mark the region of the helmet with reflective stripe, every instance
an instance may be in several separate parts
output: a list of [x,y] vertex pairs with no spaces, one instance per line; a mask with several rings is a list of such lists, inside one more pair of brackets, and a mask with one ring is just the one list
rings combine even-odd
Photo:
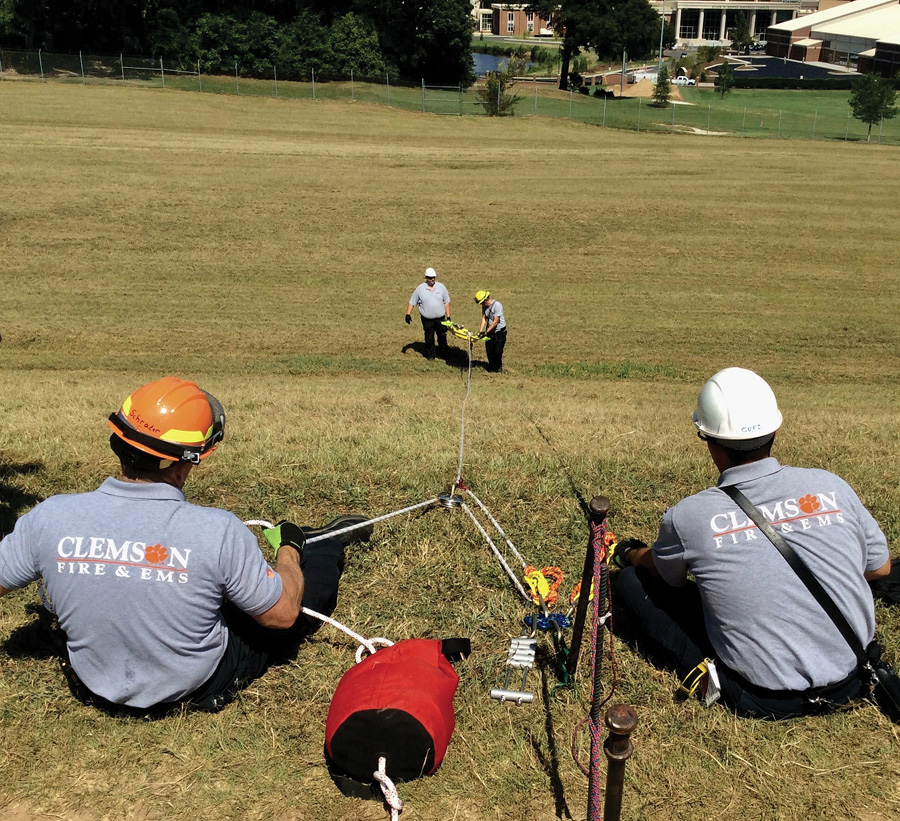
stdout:
[[733,449],[750,451],[765,444],[780,427],[783,419],[772,389],[764,379],[752,371],[742,368],[732,367],[720,371],[707,381],[700,393],[693,420],[697,430]]
[[490,296],[490,291],[486,290],[478,290],[475,294],[475,300],[478,305],[483,304]]
[[224,437],[225,411],[215,397],[199,388],[195,383],[173,377],[166,377],[142,386],[127,398],[118,412],[111,414],[108,420],[115,436],[139,451],[162,460],[181,461],[197,464],[208,455]]

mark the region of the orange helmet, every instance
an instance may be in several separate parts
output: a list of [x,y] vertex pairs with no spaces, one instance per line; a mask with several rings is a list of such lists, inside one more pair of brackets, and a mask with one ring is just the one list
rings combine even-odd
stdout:
[[163,460],[189,462],[196,465],[212,452],[216,444],[224,438],[225,414],[221,404],[210,394],[199,388],[195,383],[173,377],[166,377],[142,386],[127,398],[118,412],[110,415],[109,424],[116,436],[137,450]]

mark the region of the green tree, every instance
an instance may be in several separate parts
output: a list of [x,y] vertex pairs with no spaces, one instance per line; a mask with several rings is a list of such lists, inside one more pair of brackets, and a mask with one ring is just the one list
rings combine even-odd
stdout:
[[750,19],[748,14],[744,11],[740,11],[735,15],[734,26],[728,30],[728,36],[731,41],[732,48],[739,53],[749,54],[749,48],[753,41],[750,28]]
[[385,66],[380,47],[377,33],[372,25],[352,12],[336,19],[332,24],[328,36],[328,47],[330,62],[329,69],[339,76],[346,77],[352,71],[358,76],[374,76],[383,74]]
[[659,71],[657,81],[654,88],[653,96],[654,104],[660,107],[666,107],[669,103],[671,95],[671,87],[668,70],[666,66],[662,66]]
[[718,46],[701,46],[697,48],[696,57],[699,62],[706,64],[713,62],[723,53],[723,49]]
[[566,90],[569,85],[570,61],[581,53],[582,49],[589,47],[607,8],[608,0],[543,0],[539,0],[528,6],[529,10],[539,14],[543,19],[548,20],[551,27],[562,39],[559,53],[560,61],[560,90]]
[[477,95],[488,116],[513,116],[515,107],[521,98],[518,94],[512,92],[515,82],[514,78],[524,70],[524,62],[513,57],[504,67],[497,71],[487,73],[484,85],[477,90]]
[[472,52],[471,3],[467,0],[431,0],[427,2],[411,2],[407,0],[360,0],[355,7],[356,12],[372,20],[378,33],[385,60],[403,76],[417,80],[422,78],[431,83],[462,83],[468,86],[474,79]]
[[882,119],[891,119],[897,115],[898,109],[895,104],[896,92],[890,81],[873,74],[866,74],[853,81],[850,96],[848,101],[854,118],[868,124],[867,143],[870,139],[872,127],[875,123],[880,123]]
[[724,100],[725,94],[730,92],[735,83],[734,73],[731,64],[726,62],[719,66],[714,82],[715,87]]

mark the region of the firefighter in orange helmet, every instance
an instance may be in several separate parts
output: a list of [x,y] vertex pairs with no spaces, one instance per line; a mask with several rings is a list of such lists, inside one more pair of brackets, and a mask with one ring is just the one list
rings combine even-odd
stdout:
[[255,535],[232,513],[188,503],[183,488],[192,469],[211,454],[224,437],[225,411],[216,399],[193,382],[167,376],[136,389],[109,418],[111,448],[120,460],[121,476],[106,479],[98,489],[85,494],[52,496],[24,515],[0,545],[0,596],[40,579],[45,603],[57,616],[67,638],[66,672],[75,695],[106,710],[133,712],[159,711],[182,705],[211,710],[224,706],[239,687],[262,674],[271,662],[290,653],[313,627],[300,613],[301,603],[322,613],[333,611],[348,536],[323,538],[304,550],[306,535],[322,535],[365,517],[344,517],[315,532],[283,521],[267,535],[276,547],[274,568],[266,562]]

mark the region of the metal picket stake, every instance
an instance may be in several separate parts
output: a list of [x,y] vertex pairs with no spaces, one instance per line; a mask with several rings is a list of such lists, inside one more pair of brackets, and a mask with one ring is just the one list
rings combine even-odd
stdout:
[[637,714],[631,706],[624,704],[615,704],[607,710],[604,721],[608,734],[603,746],[607,762],[607,775],[603,816],[604,821],[620,821],[626,762],[633,754],[633,746],[630,737],[637,724]]
[[815,134],[817,122],[817,109],[814,113],[814,121],[811,135],[811,139],[815,139]]
[[426,98],[425,83],[424,78],[421,79],[422,97],[422,113],[426,113],[426,101],[425,96]]
[[79,58],[81,70],[82,81],[84,86],[86,83],[84,70],[83,59],[81,50],[79,50]]
[[198,89],[198,91],[202,92],[202,82],[200,65],[200,61],[198,59],[197,64]]
[[278,92],[277,69],[277,65],[273,64],[274,81],[274,85],[275,97],[278,98]]
[[239,63],[235,62],[235,82],[236,94],[239,95],[239,91],[238,70],[238,64]]
[[351,99],[355,101],[354,73],[352,68],[350,72],[351,86]]
[[124,62],[122,53],[120,53],[120,62],[123,84],[125,80],[124,66]]
[[165,81],[164,68],[163,59],[161,55],[160,60],[160,68],[161,72],[162,86],[165,87]]
[[311,69],[312,87],[312,100],[316,100],[315,72],[314,67]]
[[45,83],[45,81],[42,62],[42,56],[41,49],[39,49],[39,62],[41,77],[41,81]]

